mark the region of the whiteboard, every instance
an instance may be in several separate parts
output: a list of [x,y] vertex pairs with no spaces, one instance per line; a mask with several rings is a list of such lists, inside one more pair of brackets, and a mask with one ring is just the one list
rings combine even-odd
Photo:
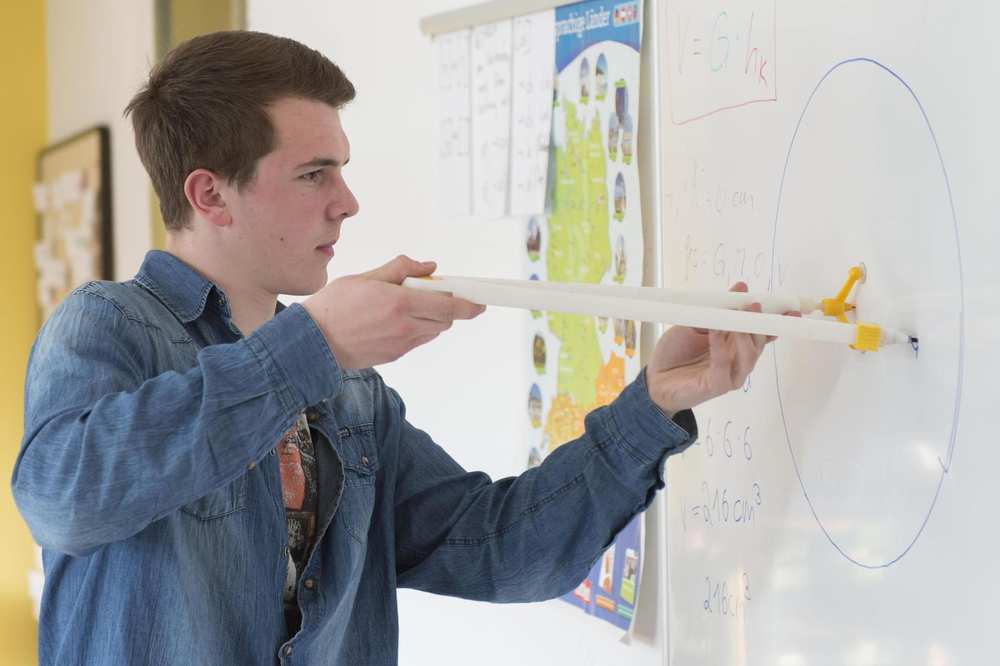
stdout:
[[699,443],[669,462],[665,520],[667,661],[672,664],[747,664],[794,666],[809,664],[997,664],[996,624],[1000,617],[1000,564],[992,493],[1000,457],[995,435],[1000,420],[993,385],[1000,369],[1000,271],[994,262],[1000,239],[997,206],[998,101],[995,69],[1000,51],[987,31],[999,16],[986,2],[814,2],[671,0],[660,4],[658,64],[663,81],[658,133],[660,139],[663,282],[666,287],[724,288],[741,279],[754,291],[833,297],[853,264],[864,263],[868,277],[856,292],[859,318],[911,331],[921,339],[919,353],[899,346],[868,355],[831,345],[779,340],[767,351],[744,388],[697,409]]

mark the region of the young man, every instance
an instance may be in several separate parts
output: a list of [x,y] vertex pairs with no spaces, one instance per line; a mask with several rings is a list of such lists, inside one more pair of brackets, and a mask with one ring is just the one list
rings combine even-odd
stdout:
[[[685,448],[697,435],[690,407],[741,385],[768,341],[764,337],[673,329],[659,342],[648,368],[614,403],[587,416],[586,433],[519,477],[492,481],[483,473],[468,473],[405,417],[403,402],[370,367],[393,360],[484,309],[460,299],[401,288],[403,278],[431,274],[435,265],[400,257],[379,269],[327,283],[326,269],[344,221],[359,208],[341,173],[351,154],[337,111],[354,97],[353,86],[329,59],[291,40],[251,32],[226,32],[195,38],[170,53],[129,105],[139,153],[155,185],[169,232],[168,252],[150,252],[133,281],[88,284],[75,291],[41,329],[31,354],[25,393],[25,434],[12,481],[17,504],[43,550],[46,580],[39,627],[42,664],[396,664],[397,654],[396,588],[406,587],[494,602],[545,600],[567,592],[579,582],[622,526],[647,507],[659,487],[664,458]],[[277,294],[313,294],[303,305],[280,306]]]

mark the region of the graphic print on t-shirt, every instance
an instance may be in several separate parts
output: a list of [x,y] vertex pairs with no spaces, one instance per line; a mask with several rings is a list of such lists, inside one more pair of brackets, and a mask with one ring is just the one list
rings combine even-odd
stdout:
[[300,414],[295,425],[284,434],[277,447],[279,459],[283,498],[286,512],[289,552],[289,563],[284,594],[285,607],[295,606],[297,580],[307,561],[312,548],[316,532],[316,515],[318,499],[317,467],[313,442],[305,415]]

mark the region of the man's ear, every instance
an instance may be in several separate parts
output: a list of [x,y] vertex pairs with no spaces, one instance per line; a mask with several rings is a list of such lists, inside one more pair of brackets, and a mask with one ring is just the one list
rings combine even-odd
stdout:
[[205,169],[196,169],[187,176],[184,185],[184,193],[195,214],[215,226],[228,226],[232,221],[230,213],[222,194],[223,181],[219,176]]

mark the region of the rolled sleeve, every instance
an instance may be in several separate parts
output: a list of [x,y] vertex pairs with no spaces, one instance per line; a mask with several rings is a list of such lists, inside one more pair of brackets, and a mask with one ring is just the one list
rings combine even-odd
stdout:
[[660,460],[664,455],[672,455],[681,452],[698,438],[696,418],[691,410],[684,410],[675,414],[670,418],[653,402],[649,394],[645,367],[637,378],[629,385],[609,407],[605,415],[610,430],[618,434],[621,442],[629,448],[635,457],[645,464]]
[[339,389],[341,382],[341,370],[318,326],[301,305],[293,304],[256,330],[247,340],[247,344],[272,375],[276,385],[282,387],[281,398],[290,414],[334,396]]

